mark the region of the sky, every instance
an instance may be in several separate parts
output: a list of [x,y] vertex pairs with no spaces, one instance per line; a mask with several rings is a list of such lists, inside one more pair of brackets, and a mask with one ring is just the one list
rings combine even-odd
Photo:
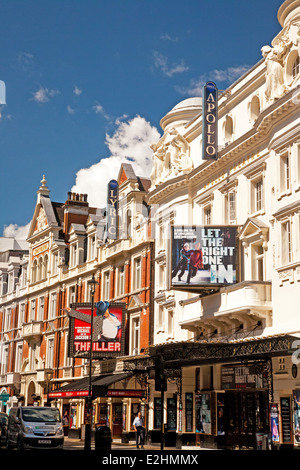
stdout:
[[220,90],[224,90],[261,59],[261,47],[269,44],[281,29],[277,19],[277,11],[283,0],[163,0],[0,0],[0,80],[6,84],[6,104],[0,104],[0,142],[1,184],[0,236],[13,236],[26,239],[28,227],[34,212],[40,182],[45,174],[52,202],[65,202],[69,190],[87,194],[90,206],[104,208],[106,199],[106,185],[110,179],[117,179],[120,166],[123,162],[130,162],[138,176],[150,177],[152,161],[150,144],[157,142],[162,133],[159,122],[175,105],[187,98],[201,95],[203,84],[212,79]]

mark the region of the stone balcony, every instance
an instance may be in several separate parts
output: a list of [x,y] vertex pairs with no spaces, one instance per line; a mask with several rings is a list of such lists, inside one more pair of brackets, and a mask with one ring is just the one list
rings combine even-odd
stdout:
[[1,386],[5,386],[17,389],[18,390],[20,389],[21,381],[21,377],[20,373],[16,372],[8,372],[5,374],[0,375],[0,384]]
[[264,327],[271,326],[272,316],[272,303],[271,282],[255,281],[245,281],[240,283],[226,287],[222,287],[219,292],[203,297],[197,296],[181,301],[182,311],[181,321],[178,323],[182,328],[193,329],[197,327],[209,326],[221,329],[228,329],[237,327],[239,324],[252,325],[258,322],[262,322]]
[[24,324],[23,324],[21,332],[21,336],[22,336],[24,340],[28,341],[32,340],[36,340],[40,339],[43,333],[43,322],[41,321],[32,321],[32,322]]
[[43,369],[38,369],[37,372],[37,381],[40,385],[44,386],[48,383],[49,383],[51,379],[53,376],[53,369],[47,368]]

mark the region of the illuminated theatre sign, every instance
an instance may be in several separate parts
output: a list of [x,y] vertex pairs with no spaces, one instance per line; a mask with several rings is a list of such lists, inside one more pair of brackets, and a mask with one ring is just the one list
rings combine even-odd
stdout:
[[203,108],[202,131],[203,159],[208,160],[212,159],[215,160],[218,158],[218,90],[216,86],[213,82],[207,82],[203,90]]
[[180,288],[206,287],[210,288],[233,284],[237,282],[236,278],[237,250],[237,228],[233,226],[173,226],[171,236],[172,249],[171,266],[171,287]]
[[[112,357],[124,355],[125,327],[125,311],[124,302],[112,303],[101,301],[95,303],[93,319],[92,346],[92,358]],[[67,309],[70,320],[69,343],[69,356],[86,358],[89,354],[91,341],[91,317],[92,305],[89,303],[78,303],[76,304],[71,304],[71,307]]]
[[112,180],[108,183],[107,206],[107,238],[111,240],[116,240],[118,236],[118,184],[116,180]]

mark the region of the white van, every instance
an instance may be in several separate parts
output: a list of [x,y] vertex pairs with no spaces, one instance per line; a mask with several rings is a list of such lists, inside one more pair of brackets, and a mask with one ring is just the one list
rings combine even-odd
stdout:
[[19,449],[48,448],[63,449],[64,435],[61,417],[58,409],[53,407],[22,406],[17,408],[12,408],[9,414],[6,444],[7,448],[17,447]]

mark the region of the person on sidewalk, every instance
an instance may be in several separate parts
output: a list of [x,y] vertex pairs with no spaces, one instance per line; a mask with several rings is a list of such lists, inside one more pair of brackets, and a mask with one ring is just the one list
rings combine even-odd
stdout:
[[140,444],[142,449],[144,446],[144,433],[143,420],[141,412],[139,412],[137,416],[134,420],[133,425],[135,430],[136,436],[136,447],[139,448],[139,442]]

